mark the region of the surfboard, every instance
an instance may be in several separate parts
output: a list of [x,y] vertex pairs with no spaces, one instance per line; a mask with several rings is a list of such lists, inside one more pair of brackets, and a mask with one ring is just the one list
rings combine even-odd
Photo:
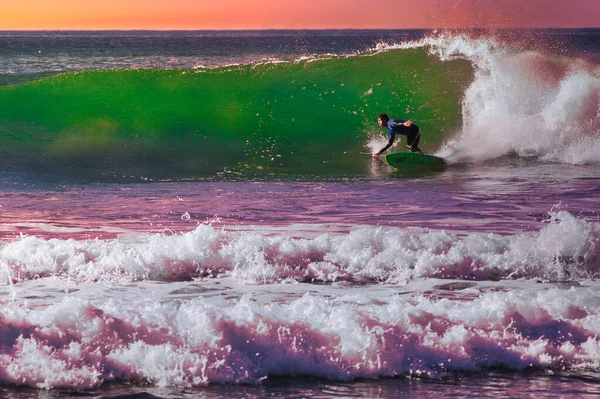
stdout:
[[427,154],[408,152],[399,152],[395,153],[386,154],[386,161],[391,166],[398,169],[410,169],[419,168],[424,169],[435,168],[437,169],[446,167],[446,163],[442,158]]

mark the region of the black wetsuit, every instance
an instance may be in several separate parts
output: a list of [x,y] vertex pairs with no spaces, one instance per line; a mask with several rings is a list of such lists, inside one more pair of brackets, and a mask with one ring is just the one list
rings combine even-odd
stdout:
[[418,146],[421,136],[419,127],[415,124],[411,124],[411,126],[404,126],[404,120],[390,119],[387,123],[389,140],[387,145],[378,152],[381,153],[391,147],[395,139],[395,135],[403,135],[407,137],[407,147],[413,152],[417,152],[422,153]]

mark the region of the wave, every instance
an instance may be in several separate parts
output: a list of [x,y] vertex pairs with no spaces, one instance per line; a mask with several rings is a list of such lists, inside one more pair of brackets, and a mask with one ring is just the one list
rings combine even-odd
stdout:
[[429,132],[423,146],[432,148],[441,141],[446,127],[457,124],[460,114],[456,101],[462,90],[462,79],[448,79],[450,75],[462,76],[470,71],[469,63],[458,61],[444,65],[421,48],[402,52],[372,53],[355,56],[305,58],[290,62],[268,62],[220,67],[179,70],[114,70],[68,73],[30,83],[0,89],[0,118],[6,164],[37,165],[41,169],[53,167],[92,173],[119,174],[132,173],[141,176],[164,177],[209,176],[222,173],[361,174],[355,158],[365,147],[370,131],[376,128],[376,115],[387,110],[400,109],[407,114],[418,113],[421,126]]
[[293,239],[285,235],[267,236],[252,232],[230,232],[202,224],[194,231],[174,235],[154,234],[105,241],[45,240],[29,237],[3,244],[0,254],[1,276],[5,285],[2,289],[3,311],[0,317],[0,383],[41,388],[94,389],[110,381],[174,387],[194,387],[215,383],[256,384],[274,376],[308,376],[340,381],[399,376],[439,378],[491,369],[597,370],[600,344],[597,335],[599,294],[594,282],[600,271],[598,247],[600,226],[563,211],[551,213],[551,220],[538,231],[509,236],[478,234],[459,236],[441,231],[360,228],[348,234],[319,236],[313,239]]
[[138,281],[188,281],[193,279],[231,277],[243,283],[270,284],[288,281],[316,283],[381,284],[402,284],[415,279],[433,278],[470,280],[529,279],[559,280],[568,279],[597,278],[600,272],[600,252],[595,243],[600,237],[600,225],[580,219],[565,211],[551,213],[551,221],[538,232],[507,236],[480,233],[463,236],[438,230],[359,228],[347,234],[331,236],[327,234],[311,239],[299,239],[284,235],[270,236],[252,232],[234,232],[216,229],[208,224],[199,225],[194,231],[174,235],[152,234],[132,239],[97,240],[83,241],[24,237],[16,241],[4,243],[0,252],[0,281],[6,285],[44,277],[66,277],[77,283],[96,282],[123,284]]
[[385,133],[375,125],[376,116],[382,112],[416,121],[423,132],[422,149],[446,157],[450,163],[478,162],[509,155],[538,158],[541,162],[590,163],[600,162],[600,79],[598,66],[582,60],[551,55],[506,44],[491,38],[471,38],[461,35],[442,34],[403,44],[385,44],[356,55],[307,57],[285,62],[274,61],[210,68],[167,70],[110,70],[67,73],[25,84],[0,88],[0,135],[4,169],[34,168],[38,171],[58,171],[96,178],[132,175],[153,178],[186,178],[218,176],[278,175],[357,176],[370,174],[368,166],[360,160],[359,152],[372,151],[385,143]]
[[[222,291],[195,290],[205,294],[182,300],[160,300],[155,288],[118,295],[114,289],[109,300],[95,293],[94,299],[80,298],[73,294],[56,298],[45,306],[5,305],[0,324],[2,351],[0,355],[0,381],[5,384],[43,388],[93,389],[109,382],[137,383],[143,386],[180,387],[204,386],[212,383],[257,384],[268,378],[306,376],[342,381],[383,377],[442,378],[488,370],[574,370],[597,371],[600,347],[597,334],[599,297],[597,287],[543,288],[507,290],[497,287],[480,292],[472,289],[460,295],[434,290],[406,294],[379,289],[371,291],[351,290],[329,294],[297,291],[287,297],[274,294],[267,298],[252,294],[225,295]],[[48,296],[53,290],[46,289],[43,295]]]

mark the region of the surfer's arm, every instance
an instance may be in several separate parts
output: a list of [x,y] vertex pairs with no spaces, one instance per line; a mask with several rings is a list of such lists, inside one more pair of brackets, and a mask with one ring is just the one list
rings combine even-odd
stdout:
[[395,124],[395,126],[401,125],[400,126],[410,127],[412,124],[412,120],[408,119],[410,120],[405,121],[401,120],[398,120]]
[[376,153],[373,154],[373,156],[377,156],[384,152],[385,151],[392,146],[392,145],[394,141],[394,136],[392,136],[389,140],[387,145],[381,149],[381,150]]

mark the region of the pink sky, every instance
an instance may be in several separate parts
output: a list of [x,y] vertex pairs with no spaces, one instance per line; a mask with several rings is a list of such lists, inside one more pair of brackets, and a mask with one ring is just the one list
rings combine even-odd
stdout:
[[3,0],[0,16],[0,30],[19,29],[282,29],[367,28],[384,29],[388,28],[501,27],[600,27],[600,0],[252,0],[28,0]]

